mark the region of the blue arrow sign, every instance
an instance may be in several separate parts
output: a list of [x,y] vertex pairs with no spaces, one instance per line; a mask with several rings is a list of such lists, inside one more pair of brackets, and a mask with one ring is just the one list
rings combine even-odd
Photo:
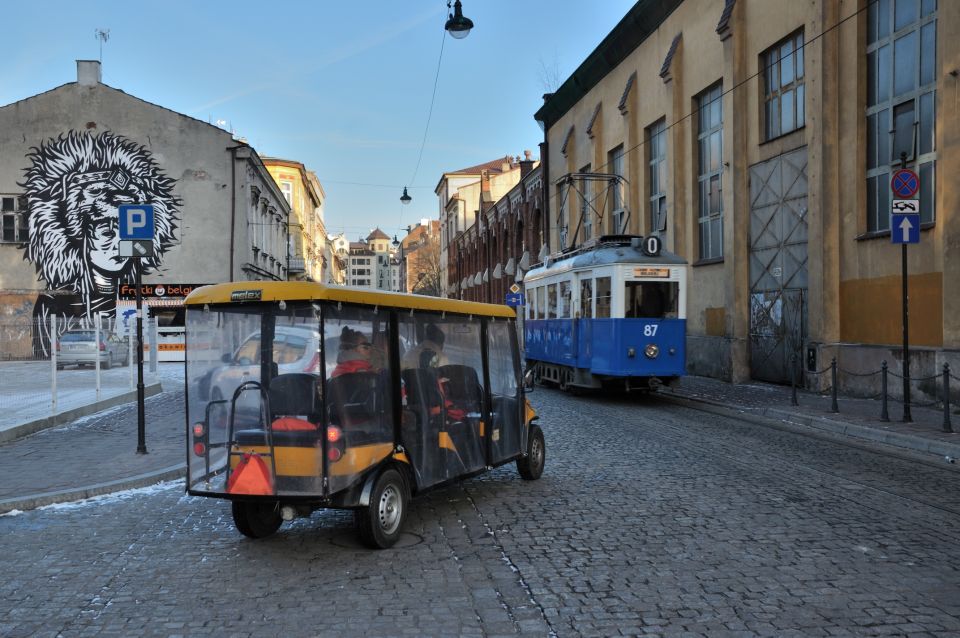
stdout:
[[119,240],[154,240],[154,210],[153,205],[145,204],[138,205],[120,205],[119,210]]
[[919,243],[920,237],[920,217],[919,213],[911,213],[907,214],[891,214],[891,236],[893,244],[910,244]]
[[525,305],[525,295],[522,293],[506,293],[506,305],[514,307]]

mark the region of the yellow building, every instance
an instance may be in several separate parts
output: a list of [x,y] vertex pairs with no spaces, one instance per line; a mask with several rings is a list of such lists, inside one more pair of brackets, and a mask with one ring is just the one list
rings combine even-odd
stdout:
[[327,253],[324,214],[325,193],[315,173],[306,169],[302,163],[278,158],[264,157],[262,161],[291,207],[289,222],[289,235],[290,239],[288,275],[290,280],[304,280],[327,283],[330,257]]
[[[836,356],[842,368],[856,372],[878,370],[884,359],[896,373],[902,370],[900,226],[891,234],[891,174],[900,168],[900,149],[906,153],[908,167],[919,174],[919,243],[908,247],[911,361],[913,378],[937,374],[945,362],[960,363],[960,220],[957,190],[951,187],[960,122],[953,102],[960,80],[960,2],[868,0],[640,0],[555,94],[548,94],[536,117],[545,127],[544,165],[548,187],[549,249],[552,253],[614,231],[659,235],[667,248],[692,263],[688,301],[688,371],[738,381],[754,378],[787,382],[794,371],[816,372]],[[583,173],[604,173],[602,180],[581,178]]]

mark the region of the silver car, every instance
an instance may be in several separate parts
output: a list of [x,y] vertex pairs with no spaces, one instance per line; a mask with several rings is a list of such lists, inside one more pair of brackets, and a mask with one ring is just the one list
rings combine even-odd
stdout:
[[62,334],[57,344],[57,369],[62,369],[68,365],[75,365],[79,367],[85,365],[94,366],[98,357],[102,369],[109,369],[115,364],[127,365],[129,351],[125,340],[113,334],[101,332],[99,345],[96,341],[96,334],[94,330],[69,330]]

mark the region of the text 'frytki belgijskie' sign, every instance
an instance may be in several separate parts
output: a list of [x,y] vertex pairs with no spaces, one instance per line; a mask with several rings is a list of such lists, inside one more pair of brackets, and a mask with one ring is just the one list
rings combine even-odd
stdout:
[[[160,284],[141,284],[141,297],[185,297],[195,289],[208,284],[202,284],[192,283],[188,284],[178,283]],[[132,299],[136,297],[136,286],[128,284],[121,284],[118,291],[120,299]]]

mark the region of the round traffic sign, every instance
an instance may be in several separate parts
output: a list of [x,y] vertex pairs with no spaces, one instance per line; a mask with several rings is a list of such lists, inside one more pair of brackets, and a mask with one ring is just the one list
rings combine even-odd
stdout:
[[914,171],[907,169],[900,169],[895,172],[891,181],[891,188],[895,198],[906,199],[912,198],[918,192],[920,183],[918,175]]

